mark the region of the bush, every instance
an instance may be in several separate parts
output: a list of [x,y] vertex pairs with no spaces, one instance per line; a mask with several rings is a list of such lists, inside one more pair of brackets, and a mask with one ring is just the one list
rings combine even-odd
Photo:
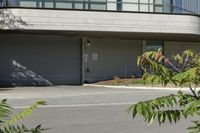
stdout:
[[[143,117],[145,122],[151,124],[154,120],[158,120],[159,124],[162,124],[168,121],[171,123],[175,123],[179,121],[182,117],[187,118],[192,115],[194,119],[195,118],[200,115],[200,90],[196,89],[200,82],[200,54],[192,50],[185,50],[182,54],[178,54],[172,57],[172,58],[175,63],[172,63],[167,57],[162,54],[162,50],[160,49],[156,52],[152,51],[144,53],[143,55],[138,58],[138,66],[142,68],[144,72],[143,79],[146,83],[161,84],[165,86],[170,83],[172,83],[176,86],[180,87],[183,86],[187,86],[191,93],[184,93],[180,91],[176,94],[172,94],[167,96],[159,97],[155,99],[144,101],[139,102],[135,104],[128,109],[132,114],[134,119],[137,114]],[[193,120],[194,126],[188,128],[190,133],[196,133],[200,132],[200,120]]]

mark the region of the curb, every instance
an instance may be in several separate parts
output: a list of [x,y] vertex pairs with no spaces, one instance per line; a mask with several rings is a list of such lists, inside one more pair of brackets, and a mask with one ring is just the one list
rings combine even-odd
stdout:
[[[92,87],[101,87],[108,88],[112,88],[121,89],[119,88],[128,89],[135,89],[150,90],[169,90],[174,91],[172,90],[176,91],[180,90],[185,91],[190,91],[190,89],[185,87],[180,88],[174,87],[155,87],[151,86],[153,87],[138,86],[121,86],[107,85],[102,85],[88,84],[83,84],[83,86]],[[195,88],[198,90],[200,90],[200,88]]]

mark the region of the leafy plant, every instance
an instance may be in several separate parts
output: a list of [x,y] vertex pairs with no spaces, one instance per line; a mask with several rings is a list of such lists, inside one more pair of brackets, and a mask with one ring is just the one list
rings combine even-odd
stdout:
[[6,99],[5,99],[0,102],[0,123],[1,127],[0,129],[0,133],[23,133],[27,132],[36,133],[40,133],[44,130],[46,130],[41,127],[41,125],[36,126],[36,127],[31,129],[27,129],[24,125],[17,125],[17,122],[22,119],[31,115],[33,111],[34,110],[38,108],[38,106],[47,104],[43,101],[39,101],[33,104],[29,107],[24,109],[16,114],[12,116],[11,115],[12,112],[11,111],[12,107],[8,104]]
[[[143,79],[146,83],[161,84],[165,86],[170,83],[173,83],[176,87],[186,86],[190,89],[191,93],[184,93],[180,91],[176,94],[172,94],[167,96],[159,97],[155,99],[144,101],[139,102],[130,107],[129,107],[128,111],[132,113],[134,119],[137,114],[143,117],[145,122],[150,124],[157,119],[159,124],[162,124],[168,121],[171,123],[175,123],[179,121],[182,117],[187,118],[190,116],[194,117],[194,118],[200,115],[200,90],[196,89],[200,82],[200,54],[192,50],[186,50],[181,54],[177,54],[172,57],[173,62],[171,62],[169,58],[162,54],[162,49],[159,49],[157,52],[153,51],[147,52],[139,57],[137,62],[139,67],[141,67],[144,72]],[[197,121],[193,121],[194,125],[188,128],[190,133],[196,133],[200,132],[200,121],[196,120]]]

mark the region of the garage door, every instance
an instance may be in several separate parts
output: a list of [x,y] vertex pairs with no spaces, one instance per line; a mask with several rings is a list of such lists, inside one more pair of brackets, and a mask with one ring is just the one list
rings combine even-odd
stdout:
[[72,84],[81,84],[81,42],[80,38],[64,37],[56,36],[20,35],[1,35],[0,40],[0,85],[49,85]]

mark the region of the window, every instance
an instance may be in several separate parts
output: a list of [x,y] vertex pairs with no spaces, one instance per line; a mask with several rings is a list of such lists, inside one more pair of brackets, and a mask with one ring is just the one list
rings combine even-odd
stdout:
[[177,13],[182,13],[184,11],[182,7],[182,0],[174,0],[174,12]]
[[139,5],[138,0],[123,0],[123,8],[122,6],[123,10],[124,11],[139,11]]
[[154,11],[154,0],[149,0],[149,11],[152,12]]
[[163,0],[154,0],[154,12],[163,12]]
[[37,4],[35,0],[20,0],[20,7],[37,7]]
[[56,8],[64,8],[71,9],[72,7],[72,2],[70,2],[66,0],[56,0]]
[[90,8],[96,10],[106,10],[106,1],[104,0],[91,0],[90,3],[91,1],[90,6]]
[[154,0],[154,3],[157,5],[162,5],[163,4],[163,0]]
[[[9,6],[15,6],[13,7],[18,6],[18,0],[6,0],[8,1],[4,0],[1,0],[0,3],[1,3],[1,7],[4,5],[2,4],[7,4]],[[29,2],[30,2],[30,1],[29,0]]]
[[162,49],[163,51],[163,42],[161,41],[147,41],[146,43],[146,47],[145,51],[158,51],[158,49]]
[[149,11],[149,1],[147,0],[140,0],[140,8],[139,6],[140,11],[147,12]]
[[164,5],[163,3],[164,8],[164,12],[167,13],[171,13],[173,10],[173,0],[164,0]]
[[115,0],[107,0],[107,10],[117,10],[117,1]]
[[144,12],[148,12],[149,10],[149,5],[147,4],[140,4],[140,11]]
[[155,12],[163,12],[163,7],[161,6],[155,6],[154,9]]
[[198,13],[198,0],[191,0],[189,3],[189,10],[194,13]]
[[44,0],[44,7],[49,8],[53,8],[53,0]]
[[74,3],[73,7],[74,5],[74,9],[84,9],[84,7],[82,6],[84,6],[82,2],[74,2],[73,5]]
[[161,12],[168,13],[182,13],[191,14],[199,13],[200,15],[200,0],[1,0],[3,1],[7,1],[3,3],[0,2],[0,7],[2,3],[3,4],[10,6],[17,7],[15,6],[28,7],[51,8],[56,8],[73,9],[102,10],[124,11],[148,12],[156,12],[163,13]]

